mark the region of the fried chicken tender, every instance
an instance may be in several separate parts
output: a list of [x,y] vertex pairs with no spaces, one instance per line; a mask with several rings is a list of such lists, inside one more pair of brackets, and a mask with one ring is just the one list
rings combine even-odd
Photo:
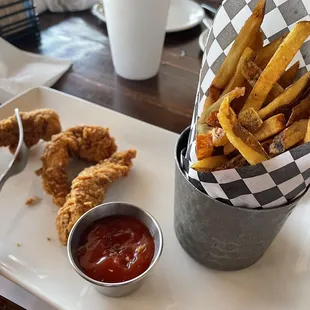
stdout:
[[[59,133],[61,130],[61,126],[60,122],[59,117],[55,111],[51,109],[40,109],[29,112],[19,112],[22,120],[24,132],[24,141],[27,147],[30,148],[36,144],[42,139],[46,141],[49,141],[53,135]],[[0,121],[0,146],[10,147],[10,151],[14,151],[18,143],[19,135],[19,130],[17,121],[15,115]]]
[[65,203],[65,199],[70,190],[70,184],[68,180],[67,167],[72,156],[74,156],[87,161],[97,163],[111,156],[117,149],[114,138],[111,137],[109,133],[109,129],[96,126],[76,126],[65,131],[53,136],[51,141],[47,144],[42,159],[42,166],[41,173],[44,191],[53,196],[53,202],[60,207]]
[[136,155],[136,150],[127,150],[129,151],[115,153],[112,157],[101,162],[95,165],[85,169],[73,180],[71,190],[63,207],[59,209],[56,221],[56,225],[58,233],[59,239],[63,245],[66,245],[69,234],[74,224],[84,213],[103,202],[108,185],[120,178],[127,175],[132,165],[132,160]]

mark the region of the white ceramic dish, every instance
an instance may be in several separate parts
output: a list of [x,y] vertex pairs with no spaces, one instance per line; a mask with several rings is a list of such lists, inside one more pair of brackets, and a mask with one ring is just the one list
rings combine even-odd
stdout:
[[[185,30],[192,28],[196,26],[201,22],[205,15],[204,11],[201,6],[194,2],[190,0],[172,0],[171,2],[166,29],[167,33],[180,31]],[[93,15],[94,15],[98,18],[104,22],[106,22],[105,14],[104,11],[104,7],[102,3],[98,3],[93,6],[91,10]]]
[[[165,241],[163,254],[158,264],[141,289],[126,297],[117,299],[111,299],[100,294],[76,274],[69,263],[65,248],[58,243],[54,224],[57,208],[52,204],[50,196],[44,195],[41,203],[30,208],[24,205],[25,200],[33,193],[34,170],[40,166],[39,158],[43,150],[44,142],[30,150],[30,159],[25,171],[8,181],[0,195],[0,273],[38,297],[60,309],[85,310],[118,310],[122,309],[149,310],[201,310],[205,309],[230,310],[308,310],[310,301],[310,217],[309,194],[301,201],[268,251],[258,263],[247,269],[236,272],[218,272],[206,269],[191,259],[182,249],[175,236],[173,228],[174,166],[174,145],[177,139],[177,135],[68,95],[45,88],[35,89],[16,98],[0,108],[0,119],[11,115],[15,107],[25,110],[48,107],[56,110],[60,115],[64,128],[80,123],[108,126],[115,137],[120,149],[135,147],[139,153],[130,175],[112,185],[109,190],[106,201],[123,200],[142,207],[151,212],[162,227]],[[1,169],[10,155],[6,149],[0,149],[0,157]]]
[[202,52],[204,52],[204,50],[206,46],[209,33],[210,32],[209,29],[205,29],[200,35],[199,38],[198,43],[199,41],[199,46]]

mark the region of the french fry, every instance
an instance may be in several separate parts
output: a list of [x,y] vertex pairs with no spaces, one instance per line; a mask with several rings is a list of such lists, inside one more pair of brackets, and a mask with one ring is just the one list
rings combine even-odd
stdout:
[[292,85],[286,89],[285,90],[282,94],[275,99],[265,107],[258,111],[258,115],[263,119],[264,119],[271,115],[275,113],[276,110],[278,113],[280,108],[285,109],[285,106],[291,106],[292,104],[307,87],[309,87],[310,79],[310,72],[308,72]]
[[196,137],[196,155],[198,160],[201,160],[212,155],[213,150],[213,146],[212,135],[211,130],[210,132],[203,134],[197,134]]
[[283,73],[285,69],[291,61],[302,45],[305,40],[309,37],[310,33],[310,21],[303,21],[298,23],[297,23],[293,29],[287,36],[277,50],[260,76],[257,82],[254,86],[251,93],[248,98],[243,108],[243,111],[248,109],[251,107],[257,111],[261,108],[269,93],[275,84],[279,79]]
[[294,81],[298,72],[299,66],[299,61],[298,61],[293,65],[290,68],[284,72],[279,81],[279,83],[284,89],[291,85]]
[[237,155],[225,163],[216,168],[215,171],[230,169],[235,168],[239,168],[248,165],[248,164],[245,158],[240,154]]
[[[243,64],[242,69],[242,73],[248,82],[252,87],[254,87],[259,79],[262,73],[262,70],[252,61],[250,60],[244,63]],[[280,94],[284,92],[284,89],[276,82],[272,88],[269,94],[275,98],[279,96]]]
[[264,34],[261,30],[257,33],[256,38],[251,47],[251,49],[257,53],[258,52],[263,48],[264,38]]
[[252,165],[255,165],[270,158],[261,145],[254,136],[243,127],[239,123],[235,114],[231,108],[227,97],[225,100],[223,101],[219,110],[218,117],[220,123],[222,127],[225,131],[228,139],[239,151],[244,158]]
[[239,114],[249,95],[252,89],[251,85],[246,81],[245,84],[244,89],[245,87],[245,92],[244,96],[236,98],[235,98],[231,104],[231,106],[234,111],[237,115]]
[[239,97],[244,95],[244,88],[236,88],[221,98],[214,104],[203,112],[198,122],[198,133],[196,136],[196,155],[199,161],[212,155],[213,151],[213,144],[212,127],[208,126],[205,122],[209,115],[213,112],[218,110],[222,103],[225,98],[230,102],[235,98]]
[[255,53],[251,48],[247,47],[242,54],[237,66],[236,71],[234,75],[225,89],[222,94],[222,96],[229,92],[235,88],[244,86],[245,82],[245,78],[242,73],[242,68],[245,62],[247,62],[249,60],[253,60],[255,56]]
[[273,139],[269,139],[263,142],[261,142],[262,147],[263,147],[267,154],[268,153],[270,156],[269,152],[269,148],[271,143],[272,143]]
[[247,110],[239,114],[239,115],[238,119],[242,126],[252,133],[256,132],[263,124],[263,121],[258,114],[253,108],[251,108]]
[[236,149],[233,144],[229,142],[230,143],[226,143],[228,144],[224,145],[223,151],[224,155],[226,155],[226,156],[230,154],[235,151],[236,151]]
[[199,122],[197,128],[197,133],[200,134],[205,134],[211,131],[212,129],[213,128],[204,123],[199,124]]
[[304,139],[307,131],[308,121],[308,119],[303,119],[295,122],[275,137],[270,145],[269,149],[269,153],[274,156],[282,153],[298,143]]
[[217,128],[213,128],[211,132],[212,132],[212,137],[213,145],[214,147],[218,147],[226,145],[229,142],[226,136],[226,134],[224,130],[222,128],[218,127]]
[[285,126],[286,120],[284,114],[277,114],[264,121],[262,126],[254,133],[255,138],[259,141],[262,141],[269,138],[278,133],[285,128],[286,124]]
[[278,38],[262,48],[259,52],[255,60],[255,63],[263,70],[264,70],[268,63],[275,53],[278,48],[285,38],[286,38],[287,34],[286,34],[284,35],[283,35]]
[[[264,121],[261,127],[253,134],[256,139],[261,142],[262,141],[271,137],[278,133],[285,128],[286,124],[285,126],[286,120],[284,114],[277,114]],[[230,143],[224,145],[224,155],[227,155],[231,153],[236,150],[234,146]]]
[[218,99],[218,101],[208,108],[203,111],[199,120],[200,123],[206,123],[206,121],[210,114],[214,111],[218,111],[223,101],[226,97],[230,98],[230,102],[231,101],[234,99],[244,95],[245,89],[243,88],[235,88],[235,89],[228,93],[224,96]]
[[206,121],[207,124],[212,127],[218,127],[219,125],[218,118],[217,120],[217,115],[218,111],[216,110],[213,111],[207,116]]
[[307,125],[307,131],[303,142],[306,143],[310,142],[310,120],[309,118]]
[[259,0],[252,14],[249,18],[245,23],[240,32],[236,38],[228,54],[218,72],[212,83],[216,88],[220,89],[224,89],[228,84],[230,80],[233,76],[238,64],[240,58],[242,54],[246,47],[251,47],[259,31],[262,21],[263,21],[266,2],[265,0]]
[[208,95],[205,101],[204,105],[204,109],[206,109],[208,108],[214,103],[218,100],[221,94],[221,90],[216,88],[215,86],[211,85],[208,91]]
[[217,155],[219,156],[214,156],[203,159],[195,163],[191,166],[191,168],[199,172],[208,172],[212,171],[218,167],[219,166],[223,164],[227,161],[227,158],[226,157],[222,155]]
[[296,121],[300,120],[301,119],[308,119],[310,116],[310,96],[307,97],[307,98],[303,100],[296,106],[292,109],[292,112],[287,123],[287,126],[289,126]]

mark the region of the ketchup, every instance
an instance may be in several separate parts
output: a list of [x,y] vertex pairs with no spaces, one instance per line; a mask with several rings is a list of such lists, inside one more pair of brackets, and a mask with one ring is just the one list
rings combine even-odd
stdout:
[[97,221],[90,225],[82,234],[78,246],[77,257],[81,268],[85,274],[91,278],[99,281],[111,283],[122,282],[132,279],[143,273],[150,265],[154,255],[154,241],[147,227],[138,220],[130,216],[111,216]]

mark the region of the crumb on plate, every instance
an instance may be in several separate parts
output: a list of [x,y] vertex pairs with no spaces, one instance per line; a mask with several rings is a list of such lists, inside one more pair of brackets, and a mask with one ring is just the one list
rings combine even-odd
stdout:
[[31,206],[37,204],[40,200],[41,202],[41,198],[37,196],[33,196],[33,197],[28,198],[26,202],[24,203],[28,206]]
[[35,173],[37,176],[41,176],[43,171],[43,170],[44,169],[40,168],[36,170],[35,169]]

